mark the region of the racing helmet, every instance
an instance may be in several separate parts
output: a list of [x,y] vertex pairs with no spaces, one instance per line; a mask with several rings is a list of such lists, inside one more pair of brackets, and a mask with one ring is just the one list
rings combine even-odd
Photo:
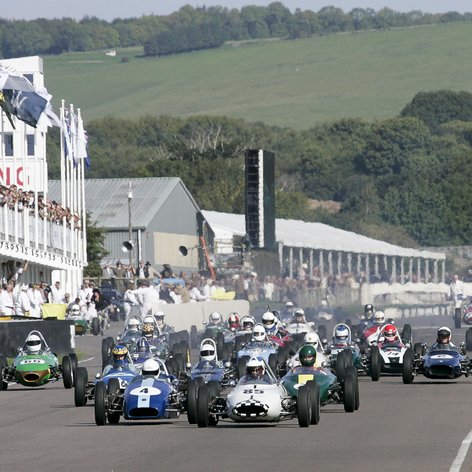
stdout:
[[140,321],[136,318],[131,318],[128,322],[128,329],[133,330],[138,330],[140,323]]
[[274,329],[276,325],[276,318],[275,316],[272,312],[268,311],[262,314],[262,323],[265,329],[270,331]]
[[142,334],[144,337],[148,339],[153,337],[155,328],[153,324],[149,323],[145,323],[142,328]]
[[285,305],[286,311],[290,313],[292,311],[293,311],[294,306],[293,302],[289,301],[287,301]]
[[303,309],[299,308],[294,312],[293,318],[294,316],[295,322],[300,323],[304,323],[306,322],[305,318],[305,314]]
[[36,353],[40,351],[41,349],[41,339],[38,335],[34,334],[30,334],[26,340],[26,346],[27,350],[31,353]]
[[222,315],[218,312],[214,312],[210,314],[209,318],[210,324],[220,324],[222,321]]
[[113,362],[121,364],[126,362],[126,357],[128,353],[128,350],[126,346],[122,345],[117,345],[112,349]]
[[155,326],[156,325],[156,321],[153,315],[146,315],[143,319],[143,324],[151,324]]
[[262,325],[258,323],[258,324],[255,325],[252,334],[252,338],[256,341],[264,341],[266,338],[266,332],[263,325]]
[[252,331],[255,325],[255,320],[253,317],[249,316],[244,316],[241,320],[241,325],[243,330],[246,331]]
[[200,360],[205,361],[211,361],[216,360],[216,352],[215,347],[212,343],[207,341],[207,342],[203,341],[200,347]]
[[316,350],[318,348],[319,342],[319,337],[317,333],[313,332],[308,332],[310,333],[306,333],[304,337],[304,342],[305,344],[313,346]]
[[397,336],[397,332],[396,327],[392,324],[387,324],[384,329],[384,333],[385,341],[388,342],[393,342],[395,341]]
[[305,345],[300,349],[299,354],[299,359],[302,366],[310,367],[314,365],[316,361],[316,350],[314,346],[310,345]]
[[375,310],[372,304],[366,304],[364,307],[364,314],[366,319],[368,319],[372,317],[375,311]]
[[336,344],[341,345],[347,345],[349,341],[349,329],[346,325],[342,324],[339,324],[335,329],[334,336],[334,340]]
[[158,362],[154,359],[148,359],[143,363],[142,370],[142,375],[145,376],[152,376],[154,377],[159,375],[160,371],[160,367]]
[[144,353],[149,352],[150,348],[149,344],[146,338],[144,337],[142,337],[138,340],[137,345],[137,352],[142,353]]
[[160,327],[164,326],[165,322],[165,320],[164,322],[165,314],[161,311],[159,311],[154,314],[158,326]]
[[240,319],[239,315],[235,312],[233,313],[231,313],[228,318],[228,325],[229,329],[234,330],[236,330],[240,328]]
[[260,378],[265,374],[265,370],[264,363],[262,359],[257,357],[252,357],[247,363],[246,367],[246,371],[247,375],[255,379],[259,379]]
[[450,342],[451,334],[451,330],[447,327],[442,327],[438,329],[437,336],[437,342],[440,344],[447,344]]
[[381,311],[376,311],[374,315],[374,323],[380,325],[384,324],[385,322],[385,316],[383,312]]
[[76,316],[80,315],[80,306],[77,304],[73,304],[71,308],[71,314],[72,316]]

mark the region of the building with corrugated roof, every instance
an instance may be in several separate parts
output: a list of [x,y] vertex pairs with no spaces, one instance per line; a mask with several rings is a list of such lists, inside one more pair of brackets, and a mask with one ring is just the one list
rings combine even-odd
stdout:
[[[196,202],[180,178],[174,177],[152,178],[85,179],[85,197],[86,207],[96,225],[105,229],[105,239],[104,246],[109,253],[102,262],[109,262],[114,266],[118,260],[125,264],[131,262],[135,267],[140,260],[149,261],[153,267],[159,270],[163,264],[170,264],[173,270],[205,268],[205,260],[202,248],[204,243],[207,247],[213,245],[213,233]],[[49,195],[53,199],[60,194],[60,181],[49,181]],[[183,257],[179,251],[180,245],[189,249],[187,256]],[[123,245],[131,239],[133,250],[129,251]],[[131,227],[131,238],[129,236]]]

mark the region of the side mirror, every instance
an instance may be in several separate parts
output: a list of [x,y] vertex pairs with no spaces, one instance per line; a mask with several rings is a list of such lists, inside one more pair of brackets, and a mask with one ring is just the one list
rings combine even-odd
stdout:
[[230,368],[232,365],[230,361],[226,361],[224,364],[225,369],[226,368]]
[[101,378],[101,374],[99,373],[98,372],[95,376],[96,379],[100,379]]
[[189,362],[187,363],[186,364],[186,368],[189,369],[191,368],[191,363]]
[[116,339],[117,341],[121,341],[121,336],[119,335],[117,335]]

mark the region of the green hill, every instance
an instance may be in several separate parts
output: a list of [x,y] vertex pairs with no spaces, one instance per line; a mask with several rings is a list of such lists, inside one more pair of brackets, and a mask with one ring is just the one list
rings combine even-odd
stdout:
[[62,97],[81,109],[86,120],[111,115],[131,118],[147,114],[187,117],[194,115],[222,115],[304,130],[322,122],[347,117],[358,117],[368,119],[393,117],[398,114],[417,92],[443,89],[472,91],[472,64],[470,46],[472,22],[463,22],[413,28],[334,35],[294,41],[277,40],[229,44],[219,49],[153,59],[139,58],[140,50],[119,50],[115,57],[106,56],[104,52],[73,53],[44,58],[46,85],[53,97],[56,111]]

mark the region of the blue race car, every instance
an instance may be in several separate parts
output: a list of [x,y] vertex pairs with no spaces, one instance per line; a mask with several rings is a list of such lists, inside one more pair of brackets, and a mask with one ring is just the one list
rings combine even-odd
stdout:
[[95,395],[95,421],[97,425],[104,425],[107,421],[112,424],[118,423],[121,416],[126,420],[161,419],[179,418],[181,412],[185,411],[183,399],[183,393],[178,390],[178,382],[175,377],[169,374],[161,359],[149,359],[143,363],[142,374],[134,377],[128,384],[123,392],[114,381],[109,383],[107,388],[101,381],[96,384]]

